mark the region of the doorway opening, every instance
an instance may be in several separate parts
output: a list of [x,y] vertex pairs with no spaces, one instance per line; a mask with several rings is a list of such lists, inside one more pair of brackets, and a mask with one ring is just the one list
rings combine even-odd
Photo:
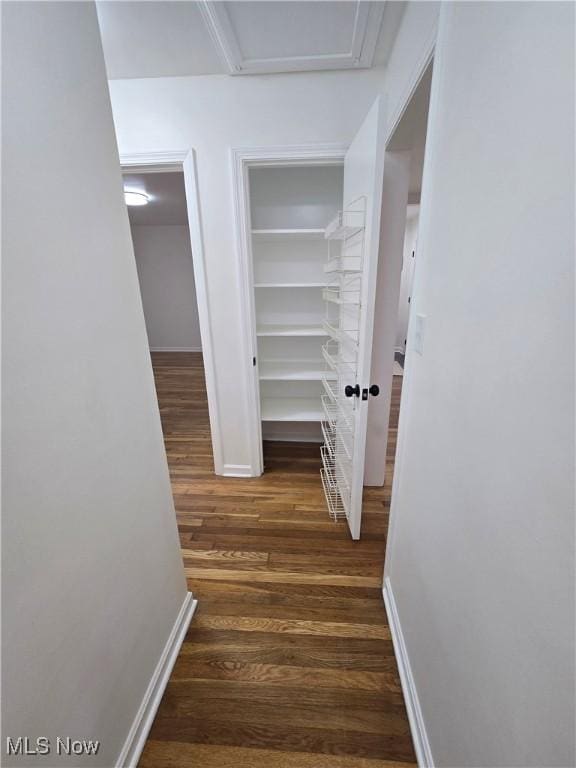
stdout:
[[251,443],[255,475],[264,471],[262,437],[290,436],[319,442],[322,465],[320,477],[328,515],[334,521],[345,520],[354,539],[360,538],[362,507],[362,474],[368,398],[379,391],[368,382],[371,346],[374,291],[371,277],[376,268],[381,201],[383,146],[380,140],[383,111],[377,98],[348,148],[331,145],[288,148],[278,153],[267,150],[234,150],[236,207],[243,281],[246,359],[251,361],[247,372],[248,410],[252,415]]
[[252,263],[254,279],[254,303],[256,318],[257,365],[259,381],[261,431],[264,450],[264,469],[267,461],[267,448],[274,442],[313,442],[319,446],[323,441],[321,426],[324,415],[322,410],[323,380],[327,375],[322,352],[327,332],[322,328],[325,311],[323,291],[327,281],[324,269],[326,260],[325,227],[340,209],[343,190],[343,164],[307,166],[300,165],[255,167],[249,170]]
[[395,359],[403,370],[405,360],[417,250],[418,231],[427,128],[432,72],[432,64],[430,64],[421,79],[398,125],[387,146],[387,150],[393,152],[408,152],[410,167],[409,176],[408,203],[406,207],[405,228],[401,277],[396,330]]
[[[146,172],[123,169],[123,180],[140,290],[168,463],[172,479],[192,464],[196,473],[201,468],[212,475],[214,465],[202,342],[184,174],[182,170]],[[181,505],[173,481],[173,491],[178,511]]]
[[433,61],[432,54],[405,103],[405,107],[384,141],[384,165],[380,235],[377,274],[375,278],[376,290],[371,366],[371,379],[380,383],[380,398],[370,401],[364,470],[364,486],[384,486],[388,504],[391,500],[393,476],[398,460],[396,449],[401,395],[406,357],[410,359],[411,349],[409,323],[412,304],[412,282],[418,257],[416,241],[423,176],[429,106],[431,90]]
[[162,173],[124,173],[124,188],[130,200],[131,193],[145,195],[148,204],[127,205],[150,351],[154,354],[175,353],[201,353],[201,341],[183,172],[166,172]]
[[407,210],[402,263],[402,268],[398,306],[398,313],[396,326],[395,357],[394,375],[402,376],[405,362],[409,317],[410,313],[418,235],[419,215],[420,210],[419,195],[415,195],[412,203],[410,196]]
[[414,280],[418,258],[418,234],[420,218],[420,204],[422,189],[433,66],[432,60],[423,73],[386,147],[387,156],[401,158],[405,165],[405,186],[402,193],[404,197],[402,207],[398,214],[400,240],[396,243],[397,259],[402,255],[398,278],[398,300],[395,326],[394,359],[392,365],[392,385],[386,444],[386,454],[384,472],[388,498],[391,498],[393,475],[398,463],[397,443],[404,372],[411,355],[418,352],[418,344],[414,332],[414,321],[419,320],[424,323],[424,316],[412,316]]

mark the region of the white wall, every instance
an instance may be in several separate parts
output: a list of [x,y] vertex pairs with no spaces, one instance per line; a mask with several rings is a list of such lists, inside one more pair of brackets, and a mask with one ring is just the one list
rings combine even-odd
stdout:
[[413,2],[408,0],[387,66],[384,87],[387,105],[388,121],[388,135],[391,135],[392,129],[396,127],[406,105],[407,90],[416,85],[414,79],[428,55],[429,48],[436,38],[441,3],[427,0]]
[[252,168],[249,172],[250,184],[251,224],[254,229],[319,228],[325,227],[342,207],[343,177],[343,165],[303,167],[302,166],[277,168],[271,167]]
[[189,229],[187,225],[132,225],[131,230],[149,344],[152,350],[180,350],[201,351],[201,344]]
[[[102,741],[97,758],[73,759],[74,765],[114,765],[186,594],[169,481],[127,217],[95,9],[92,3],[8,3],[2,5],[3,125],[3,487],[2,558],[3,580],[3,736],[58,736]],[[72,759],[53,755],[49,758],[8,758],[1,764],[69,764]]]
[[415,254],[419,216],[419,205],[410,204],[407,209],[406,227],[404,241],[402,270],[399,296],[395,346],[397,351],[404,351],[404,343],[407,338],[408,323],[411,305],[408,301],[411,295],[415,262]]
[[[574,7],[569,3],[458,3],[445,5],[433,83],[429,162],[425,170],[416,271],[386,569],[394,597],[436,766],[574,766],[574,404],[573,400],[574,346]],[[427,315],[423,357],[410,348],[415,313]]]
[[121,154],[155,150],[196,148],[198,174],[213,348],[215,360],[219,413],[222,427],[223,465],[247,466],[250,462],[250,450],[246,436],[249,424],[244,380],[242,376],[242,350],[240,308],[240,285],[234,216],[230,148],[332,142],[349,143],[382,86],[383,71],[311,73],[251,77],[207,76],[112,81],[110,85],[115,124]]

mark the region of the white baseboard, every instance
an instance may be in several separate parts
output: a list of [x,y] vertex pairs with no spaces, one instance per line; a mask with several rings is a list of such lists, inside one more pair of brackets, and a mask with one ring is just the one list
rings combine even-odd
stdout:
[[405,643],[390,580],[387,576],[384,581],[383,594],[389,624],[404,697],[418,764],[422,768],[434,768],[434,763],[416,688]]
[[228,477],[251,477],[256,476],[251,465],[228,464],[224,464],[222,475]]
[[116,763],[116,768],[135,768],[137,764],[143,749],[163,694],[197,604],[197,600],[193,599],[192,593],[188,592],[169,636],[127,737]]
[[201,346],[195,346],[191,347],[150,347],[150,352],[201,352],[202,350]]
[[395,346],[394,351],[395,353],[404,355],[406,349],[404,345],[400,345],[402,346]]

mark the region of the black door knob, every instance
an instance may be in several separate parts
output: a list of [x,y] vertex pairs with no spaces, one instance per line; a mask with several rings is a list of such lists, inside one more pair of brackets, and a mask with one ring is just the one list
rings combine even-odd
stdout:
[[350,385],[346,385],[344,389],[344,392],[346,397],[350,397],[354,396],[359,397],[360,395],[360,387],[357,383],[354,387]]
[[375,397],[379,395],[379,386],[374,384],[370,386],[369,391],[370,395]]

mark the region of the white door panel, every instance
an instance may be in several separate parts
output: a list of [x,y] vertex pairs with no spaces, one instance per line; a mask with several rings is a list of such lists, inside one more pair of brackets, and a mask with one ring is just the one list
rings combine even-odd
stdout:
[[364,470],[369,392],[370,385],[372,342],[377,275],[385,148],[384,117],[381,102],[377,98],[355,137],[345,157],[344,170],[344,211],[358,199],[365,198],[365,223],[360,292],[360,303],[356,379],[350,383],[360,395],[353,395],[355,409],[353,451],[350,478],[351,484],[349,506],[346,514],[352,537],[356,539],[360,538]]
[[[399,293],[402,267],[402,258],[410,175],[410,152],[389,152],[385,153],[383,184],[383,208],[376,285],[376,297],[374,317],[374,336],[372,346],[371,383],[377,383],[380,388],[379,396],[368,400],[368,418],[364,472],[364,486],[382,486],[385,480],[387,443],[392,387],[395,342],[397,325]],[[413,260],[411,259],[406,269],[411,268]]]

